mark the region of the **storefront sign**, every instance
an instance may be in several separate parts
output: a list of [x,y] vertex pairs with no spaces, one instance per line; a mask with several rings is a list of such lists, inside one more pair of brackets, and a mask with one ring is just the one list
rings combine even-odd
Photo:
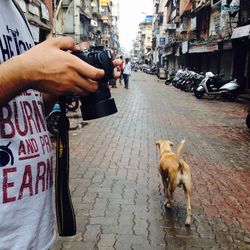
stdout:
[[194,45],[191,47],[189,47],[188,53],[204,53],[205,51],[205,45]]
[[218,43],[213,43],[215,44],[207,44],[205,47],[204,53],[205,52],[211,52],[218,51]]
[[233,30],[233,33],[231,39],[233,39],[249,36],[250,34],[250,25],[246,25],[246,26],[239,27]]
[[100,0],[100,2],[99,2],[101,7],[106,6],[108,6],[108,0]]
[[165,37],[160,37],[160,44],[161,46],[165,45],[165,39],[166,41]]
[[221,7],[221,11],[231,11],[229,12],[239,11],[240,9],[240,4],[239,0],[226,0],[226,1],[224,0],[222,3]]

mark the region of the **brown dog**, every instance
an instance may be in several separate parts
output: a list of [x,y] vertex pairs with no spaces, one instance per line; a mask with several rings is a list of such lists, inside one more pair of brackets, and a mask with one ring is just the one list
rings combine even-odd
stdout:
[[158,145],[160,149],[160,159],[159,170],[162,178],[166,200],[165,199],[164,205],[169,208],[173,202],[173,194],[177,186],[183,186],[184,191],[187,201],[187,215],[185,225],[191,225],[191,202],[190,202],[192,190],[192,186],[190,169],[188,165],[184,160],[180,159],[180,155],[185,143],[184,139],[178,146],[176,154],[172,152],[171,148],[174,144],[168,140],[159,140],[155,142],[157,146]]

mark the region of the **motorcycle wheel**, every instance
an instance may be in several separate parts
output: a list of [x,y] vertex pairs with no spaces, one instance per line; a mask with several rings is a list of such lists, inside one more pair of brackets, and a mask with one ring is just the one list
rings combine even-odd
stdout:
[[184,91],[186,92],[190,92],[190,88],[191,84],[186,84]]
[[204,95],[204,92],[194,90],[194,94],[197,99],[201,99]]
[[79,102],[78,98],[74,98],[70,99],[67,103],[67,110],[70,111],[75,111],[77,110],[79,106]]
[[248,113],[246,120],[246,124],[249,129],[250,129],[250,113]]
[[237,97],[238,96],[234,93],[225,93],[222,97],[226,100],[230,101],[234,101]]
[[171,81],[167,79],[165,82],[165,85],[170,85]]
[[194,84],[192,84],[194,83],[190,84],[188,92],[194,92]]
[[58,131],[58,124],[61,113],[61,111],[53,111],[55,112],[51,113],[47,119],[47,126],[48,130],[52,135],[56,136]]

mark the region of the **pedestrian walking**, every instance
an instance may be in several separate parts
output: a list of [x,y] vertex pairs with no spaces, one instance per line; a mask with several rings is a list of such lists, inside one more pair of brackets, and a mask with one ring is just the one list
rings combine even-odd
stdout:
[[124,68],[123,72],[123,76],[124,80],[125,88],[128,89],[129,82],[129,78],[131,74],[131,63],[129,62],[129,58],[126,58],[125,61],[123,68]]
[[[104,71],[88,64],[66,51],[75,51],[80,49],[70,37],[52,38],[35,46],[29,25],[21,9],[14,0],[5,0],[0,2],[0,91],[0,212],[0,249],[30,249],[37,250],[50,248],[56,238],[54,224],[55,225],[52,201],[52,182],[53,178],[52,147],[45,121],[45,113],[49,113],[58,96],[71,92],[81,95],[96,91],[98,87],[97,80],[104,77]],[[120,62],[119,60],[113,63],[116,67]]]
[[[117,79],[113,78],[115,79],[111,79],[112,83],[111,81],[111,87],[113,88],[117,88],[116,81],[117,83]],[[114,68],[114,73],[119,72],[120,72],[120,67],[118,66]]]

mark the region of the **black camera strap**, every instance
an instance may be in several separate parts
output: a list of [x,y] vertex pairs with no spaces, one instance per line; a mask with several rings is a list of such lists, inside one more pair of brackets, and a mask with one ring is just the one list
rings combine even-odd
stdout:
[[65,96],[59,100],[61,111],[61,115],[58,124],[59,124],[58,129],[56,151],[56,165],[55,186],[56,208],[58,231],[60,236],[72,236],[76,234],[76,225],[74,209],[72,204],[69,187],[69,138],[68,134],[69,126],[69,120],[66,114],[66,103]]

